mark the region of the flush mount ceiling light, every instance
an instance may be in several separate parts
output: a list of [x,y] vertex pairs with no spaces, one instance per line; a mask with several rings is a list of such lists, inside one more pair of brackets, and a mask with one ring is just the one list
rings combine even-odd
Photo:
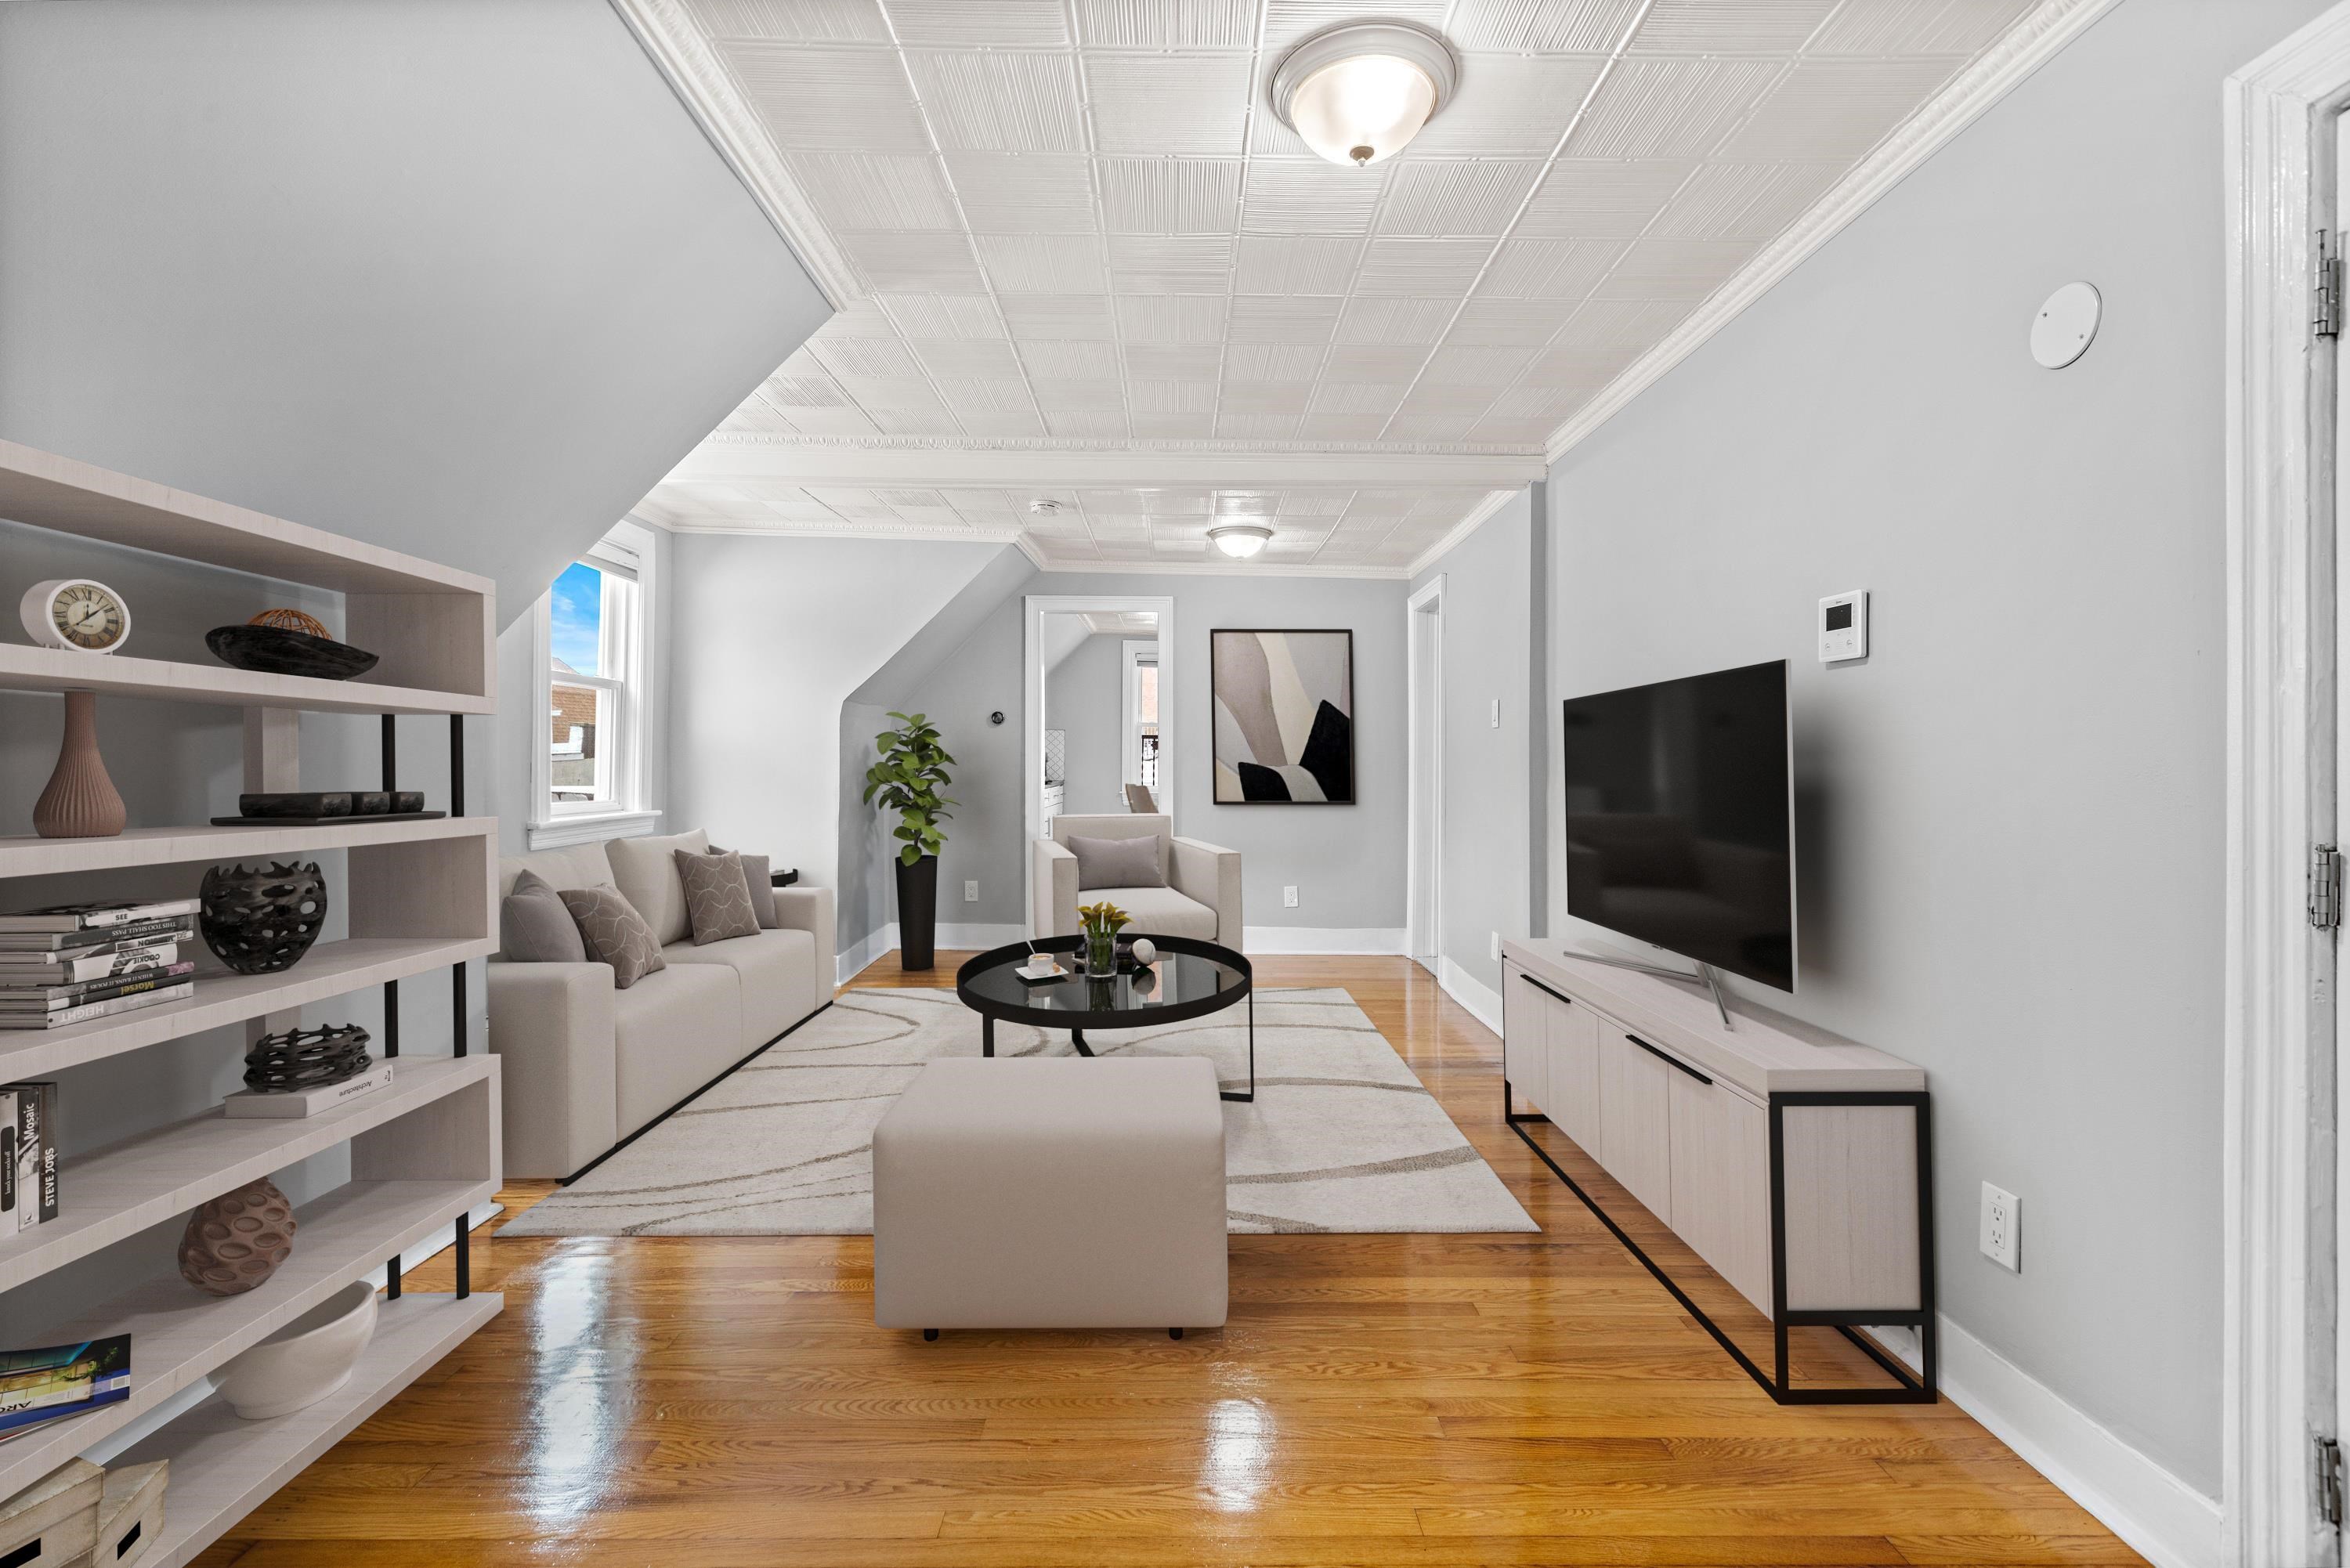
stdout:
[[1228,524],[1211,527],[1207,535],[1222,553],[1235,558],[1248,558],[1259,553],[1273,536],[1273,528],[1256,524]]
[[1364,22],[1337,26],[1306,39],[1289,53],[1274,74],[1270,95],[1275,113],[1318,154],[1336,163],[1365,166],[1386,159],[1404,147],[1451,98],[1457,80],[1457,62],[1443,38],[1426,29],[1402,22]]
[[1050,498],[1038,498],[1031,501],[1029,510],[1033,514],[1048,515],[1056,514],[1061,509],[1061,504],[1056,500]]

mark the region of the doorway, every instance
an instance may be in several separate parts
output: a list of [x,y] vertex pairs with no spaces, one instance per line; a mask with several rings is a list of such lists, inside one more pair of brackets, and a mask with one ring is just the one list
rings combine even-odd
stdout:
[[1440,974],[1441,952],[1441,831],[1443,806],[1442,624],[1445,580],[1441,574],[1408,600],[1409,721],[1409,954],[1432,975]]

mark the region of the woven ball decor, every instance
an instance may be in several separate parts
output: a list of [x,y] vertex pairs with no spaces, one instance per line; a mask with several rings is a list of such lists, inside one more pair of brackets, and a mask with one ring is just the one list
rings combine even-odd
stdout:
[[264,1035],[246,1052],[244,1082],[249,1089],[265,1094],[287,1093],[338,1084],[365,1072],[373,1063],[367,1049],[371,1038],[368,1031],[352,1023]]
[[224,1297],[243,1293],[265,1282],[291,1253],[296,1223],[290,1200],[268,1179],[261,1179],[198,1207],[190,1217],[177,1252],[180,1271],[189,1283],[211,1294]]
[[206,871],[200,888],[199,929],[208,947],[230,970],[245,974],[275,973],[291,967],[317,938],[329,903],[324,876],[316,862],[301,865],[274,864],[264,869],[213,867]]
[[286,607],[278,607],[265,610],[252,617],[246,624],[301,632],[313,637],[328,639],[331,636],[326,626],[314,617],[301,610]]

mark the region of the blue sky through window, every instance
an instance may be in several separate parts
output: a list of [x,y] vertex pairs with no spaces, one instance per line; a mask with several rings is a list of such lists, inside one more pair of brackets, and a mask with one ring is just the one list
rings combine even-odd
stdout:
[[552,656],[579,674],[598,675],[602,599],[602,573],[583,563],[574,563],[556,578],[552,586],[550,639]]

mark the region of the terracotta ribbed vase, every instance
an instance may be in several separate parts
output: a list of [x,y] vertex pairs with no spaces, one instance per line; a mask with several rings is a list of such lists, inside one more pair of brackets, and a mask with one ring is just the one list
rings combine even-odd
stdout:
[[76,690],[65,692],[65,732],[57,767],[34,808],[34,825],[39,836],[56,838],[119,836],[128,821],[124,803],[110,780],[99,753],[95,731],[94,691]]

